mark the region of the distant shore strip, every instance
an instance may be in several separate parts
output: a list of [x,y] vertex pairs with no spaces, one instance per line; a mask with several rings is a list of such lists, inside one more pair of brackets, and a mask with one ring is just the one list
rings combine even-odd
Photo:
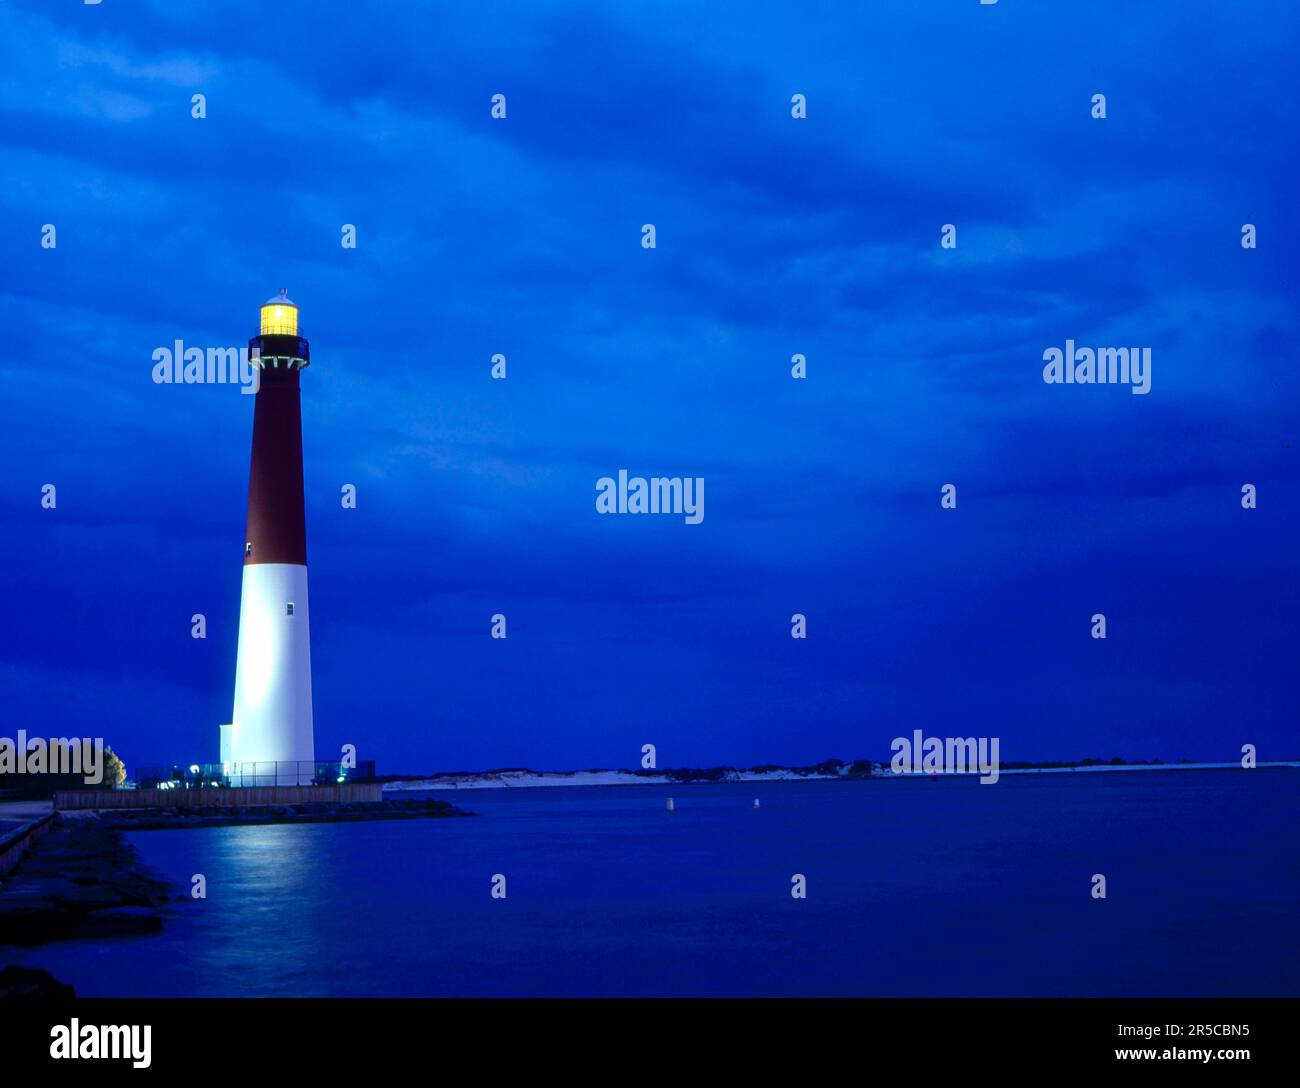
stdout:
[[[921,771],[897,774],[876,762],[868,774],[849,774],[785,768],[776,770],[726,770],[722,774],[695,778],[672,774],[609,770],[539,772],[524,769],[405,778],[383,782],[384,792],[579,786],[646,785],[662,786],[735,782],[822,781],[854,779],[930,778],[930,773]],[[1240,762],[1202,762],[1194,763],[1099,763],[1028,767],[1001,767],[1000,775],[1201,770],[1244,770]],[[1300,768],[1300,760],[1260,762],[1257,768]],[[980,771],[947,773],[941,777],[977,777]]]

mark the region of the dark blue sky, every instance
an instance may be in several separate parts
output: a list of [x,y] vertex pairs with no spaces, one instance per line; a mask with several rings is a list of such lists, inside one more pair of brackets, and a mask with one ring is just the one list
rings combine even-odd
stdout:
[[[349,741],[387,770],[635,765],[647,741],[667,766],[886,756],[895,735],[998,735],[1003,760],[1097,756],[1235,758],[1248,741],[1266,758],[1297,754],[1297,552],[1297,11],[1293,4],[932,2],[740,4],[353,5],[105,2],[98,6],[19,1],[0,8],[5,465],[0,481],[4,733],[104,735],[131,765],[217,757],[217,725],[231,715],[252,402],[229,387],[153,385],[151,351],[162,345],[240,345],[256,332],[257,304],[284,285],[298,302],[313,354],[303,393],[317,751],[324,758]],[[705,522],[597,515],[595,480],[619,470],[706,478]],[[1150,346],[1153,390],[1043,384],[1042,351],[1065,343]],[[788,637],[793,612],[808,614],[809,639]],[[493,612],[509,616],[508,640],[488,637]],[[943,483],[958,485],[958,510],[939,509]],[[1093,612],[1108,615],[1107,641],[1088,635]],[[939,248],[941,224],[957,224],[958,249]],[[808,356],[808,380],[789,377],[792,353]],[[508,356],[508,380],[488,377],[495,352]],[[207,614],[208,639],[190,638],[192,613]],[[1245,482],[1259,487],[1259,509],[1240,509]],[[340,508],[341,484],[358,486],[357,510]],[[808,95],[807,119],[790,118],[791,94]],[[488,116],[496,92],[509,96],[505,122]],[[358,249],[339,246],[341,224],[357,225]],[[191,119],[191,94],[207,94],[207,119]],[[641,224],[656,224],[658,249],[641,249]],[[1107,94],[1107,120],[1089,116],[1093,93]],[[58,249],[40,248],[42,224],[57,225]],[[1240,247],[1245,222],[1258,225],[1258,250]],[[57,511],[39,505],[46,482],[58,485]]]

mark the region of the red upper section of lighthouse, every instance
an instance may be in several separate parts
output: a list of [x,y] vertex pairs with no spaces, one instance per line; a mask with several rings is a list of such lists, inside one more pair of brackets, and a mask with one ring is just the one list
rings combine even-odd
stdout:
[[[260,385],[256,395],[250,473],[249,497],[244,565],[276,563],[306,565],[306,546],[300,396],[301,363],[294,365],[263,365],[260,371]],[[253,341],[280,340],[281,336],[264,336]],[[307,341],[292,337],[301,342],[303,357],[307,352]]]

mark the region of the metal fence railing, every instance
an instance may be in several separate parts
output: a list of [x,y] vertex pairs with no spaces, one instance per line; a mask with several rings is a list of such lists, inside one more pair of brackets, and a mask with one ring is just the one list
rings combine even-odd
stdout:
[[141,768],[132,776],[138,789],[199,789],[276,786],[321,785],[374,780],[375,761],[358,761],[355,766],[348,766],[336,761],[266,761],[262,762],[232,762]]

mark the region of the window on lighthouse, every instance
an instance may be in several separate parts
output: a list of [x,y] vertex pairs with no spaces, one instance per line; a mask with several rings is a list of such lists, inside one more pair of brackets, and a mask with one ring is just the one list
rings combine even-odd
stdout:
[[252,542],[246,542],[245,555],[251,555],[252,549]]
[[294,605],[292,602],[288,602],[286,606],[286,615],[290,616],[294,615]]

